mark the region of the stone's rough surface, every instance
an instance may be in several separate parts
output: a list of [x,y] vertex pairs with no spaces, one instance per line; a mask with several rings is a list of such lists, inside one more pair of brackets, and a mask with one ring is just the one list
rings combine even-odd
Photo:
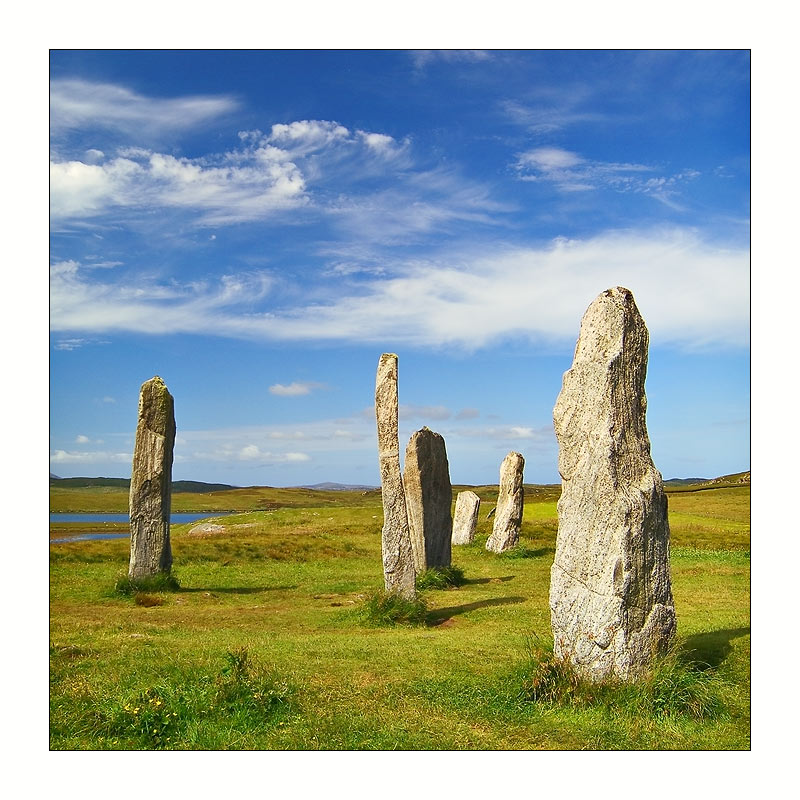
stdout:
[[403,479],[410,530],[415,569],[420,572],[427,568],[449,566],[451,562],[452,519],[451,515],[452,493],[445,442],[441,435],[425,427],[412,435],[406,449]]
[[172,563],[170,536],[171,476],[175,435],[174,402],[162,379],[156,376],[142,385],[140,392],[137,429],[136,433],[129,498],[130,532],[131,532],[129,574],[130,579],[145,578],[170,571]]
[[462,491],[457,496],[453,522],[452,545],[469,544],[474,540],[480,505],[480,497],[472,491]]
[[398,366],[396,354],[385,354],[380,357],[376,379],[375,405],[377,425],[378,449],[384,519],[382,534],[382,554],[385,585],[387,591],[413,600],[416,592],[415,583],[416,575],[414,566],[404,490],[400,465],[398,431]]
[[668,507],[661,476],[652,462],[645,420],[646,400],[644,391],[649,335],[630,291],[617,286],[602,293],[589,307],[583,318],[572,367],[566,373],[554,410],[554,426],[559,445],[559,469],[562,479],[556,552],[551,572],[550,603],[555,655],[568,660],[578,674],[595,682],[611,679],[632,680],[644,673],[656,654],[664,651],[675,633],[676,621],[670,581]]
[[521,454],[513,451],[506,456],[501,465],[499,492],[492,532],[486,544],[486,549],[498,553],[509,549],[518,543],[523,511],[523,501],[524,497],[523,480],[524,459]]

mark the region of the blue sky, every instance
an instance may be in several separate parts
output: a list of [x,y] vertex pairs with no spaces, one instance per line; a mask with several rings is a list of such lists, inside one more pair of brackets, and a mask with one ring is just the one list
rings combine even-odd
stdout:
[[654,460],[664,476],[713,476],[749,468],[749,330],[750,62],[746,51],[52,51],[50,62],[50,324],[50,471],[60,475],[129,475],[140,383],[159,373],[175,396],[177,427],[174,478],[276,486],[330,481],[378,484],[373,401],[375,370],[382,351],[399,354],[402,446],[424,424],[444,434],[454,483],[493,483],[509,449],[524,453],[527,482],[557,482],[557,450],[550,417],[587,306],[603,289],[620,284],[632,290],[651,333],[647,420]]

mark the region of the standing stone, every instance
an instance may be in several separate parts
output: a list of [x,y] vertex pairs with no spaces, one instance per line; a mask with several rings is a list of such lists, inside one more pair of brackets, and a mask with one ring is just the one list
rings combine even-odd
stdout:
[[452,545],[469,544],[474,540],[480,507],[480,499],[478,495],[471,491],[458,492],[453,522]]
[[403,479],[415,569],[418,573],[427,568],[449,566],[451,562],[452,519],[451,515],[452,493],[445,442],[441,435],[424,427],[412,435],[406,449]]
[[645,420],[646,400],[644,388],[648,353],[649,334],[630,291],[617,286],[602,293],[589,307],[584,315],[571,369],[566,372],[554,410],[554,426],[559,445],[559,469],[562,479],[562,492],[558,505],[559,522],[555,557],[551,572],[550,603],[555,655],[568,661],[579,675],[596,682],[612,679],[632,680],[644,673],[656,655],[666,649],[675,632],[676,621],[670,581],[667,503],[661,476],[652,462]]
[[398,370],[397,355],[385,353],[380,356],[376,379],[375,405],[377,425],[378,449],[384,519],[382,534],[382,552],[385,586],[387,592],[395,593],[407,599],[415,598],[415,573],[404,490],[400,466],[398,430]]
[[511,451],[501,463],[499,492],[492,532],[486,543],[486,549],[496,553],[502,552],[509,549],[518,543],[523,511],[523,502],[524,498],[523,479],[524,458],[520,453]]
[[174,440],[176,431],[173,399],[162,379],[157,376],[141,385],[133,460],[129,499],[130,533],[130,550],[129,579],[134,580],[170,572],[172,561],[170,537],[171,482]]

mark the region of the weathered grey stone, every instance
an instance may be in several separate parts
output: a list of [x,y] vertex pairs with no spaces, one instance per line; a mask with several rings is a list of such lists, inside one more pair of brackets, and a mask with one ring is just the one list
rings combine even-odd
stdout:
[[132,580],[150,577],[162,573],[169,573],[172,563],[170,536],[171,476],[175,434],[174,401],[162,379],[157,376],[141,385],[129,499],[130,533],[130,549],[129,576]]
[[413,599],[416,593],[415,584],[416,575],[414,566],[406,504],[400,465],[398,431],[398,365],[397,354],[383,353],[380,358],[376,378],[375,408],[377,425],[378,449],[384,519],[382,531],[382,552],[385,586],[387,592],[395,593],[407,599]]
[[424,427],[412,434],[406,449],[403,479],[415,569],[420,572],[427,568],[449,566],[451,562],[452,519],[451,515],[452,493],[445,442],[441,435]]
[[480,497],[474,492],[468,490],[458,493],[456,501],[453,523],[452,541],[453,545],[469,544],[474,540],[480,507]]
[[572,367],[564,374],[562,388],[554,408],[554,426],[559,445],[559,469],[562,479],[556,552],[551,572],[550,603],[555,655],[568,661],[579,675],[596,682],[612,679],[632,680],[644,673],[656,655],[665,650],[675,633],[676,621],[670,581],[667,503],[661,476],[652,462],[645,420],[646,405],[645,384],[649,335],[630,290],[618,287],[603,292],[589,307],[583,318]]
[[486,543],[486,549],[498,553],[509,549],[518,543],[523,511],[523,501],[524,497],[523,480],[524,458],[520,453],[511,451],[501,463],[499,492],[492,532]]

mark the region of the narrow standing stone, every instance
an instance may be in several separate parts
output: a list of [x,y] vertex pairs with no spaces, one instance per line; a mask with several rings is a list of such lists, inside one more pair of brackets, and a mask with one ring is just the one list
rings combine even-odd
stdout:
[[162,379],[157,376],[141,385],[129,500],[130,532],[130,548],[129,579],[134,580],[170,572],[172,561],[170,537],[171,479],[175,433],[174,401]]
[[492,533],[486,543],[486,549],[498,553],[509,549],[518,543],[523,511],[523,503],[524,497],[523,480],[524,458],[520,453],[512,451],[506,456],[501,465],[499,491]]
[[452,493],[445,442],[441,435],[425,427],[412,435],[406,449],[403,479],[410,530],[415,569],[420,572],[427,568],[449,566],[451,562],[452,519],[451,515]]
[[600,294],[584,314],[571,370],[566,371],[554,411],[554,426],[559,445],[559,469],[562,479],[562,493],[558,503],[559,522],[555,557],[551,572],[550,603],[555,655],[568,661],[579,675],[596,682],[612,679],[632,680],[644,673],[656,655],[666,649],[675,632],[676,621],[670,581],[668,505],[661,478],[652,461],[645,419],[646,409],[645,383],[649,334],[630,291],[617,286]]
[[469,490],[458,493],[455,508],[453,523],[452,545],[469,544],[474,540],[480,507],[480,497],[475,493]]
[[416,576],[413,559],[405,497],[400,466],[398,428],[398,371],[397,354],[383,353],[380,358],[376,378],[375,404],[384,522],[382,530],[382,557],[386,592],[395,593],[407,599],[413,599],[416,593],[415,582]]

